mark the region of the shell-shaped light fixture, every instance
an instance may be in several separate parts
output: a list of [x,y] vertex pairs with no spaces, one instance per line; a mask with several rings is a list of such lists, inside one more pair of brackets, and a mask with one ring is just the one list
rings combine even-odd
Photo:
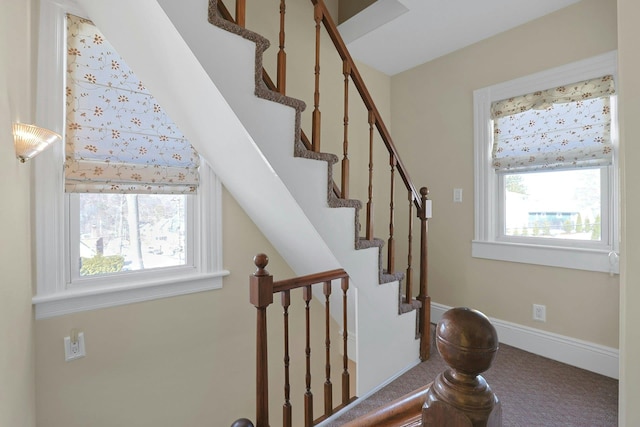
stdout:
[[13,123],[13,132],[16,157],[23,163],[40,153],[50,145],[57,142],[62,142],[62,137],[58,134],[50,130],[33,125],[21,123]]

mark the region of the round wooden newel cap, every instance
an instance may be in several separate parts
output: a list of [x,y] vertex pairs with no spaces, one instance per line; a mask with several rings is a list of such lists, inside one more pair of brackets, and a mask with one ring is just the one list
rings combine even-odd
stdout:
[[235,421],[231,426],[232,427],[254,427],[254,424],[249,420],[245,418],[243,418]]
[[437,347],[444,361],[455,370],[470,375],[477,375],[485,371],[490,367],[498,348],[498,338],[496,330],[487,317],[479,311],[463,307],[449,309],[437,324],[436,331],[436,341]]
[[267,255],[263,253],[258,253],[260,254],[255,255],[253,261],[254,259],[254,263],[258,269],[262,270],[263,269],[268,265],[269,259]]

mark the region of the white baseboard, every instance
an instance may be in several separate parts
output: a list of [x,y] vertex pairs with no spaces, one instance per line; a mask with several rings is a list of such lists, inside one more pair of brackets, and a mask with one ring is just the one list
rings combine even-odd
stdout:
[[[619,350],[585,341],[540,330],[497,319],[489,318],[497,331],[500,342],[541,356],[616,379],[619,379]],[[431,319],[436,324],[450,307],[436,303],[431,303]]]

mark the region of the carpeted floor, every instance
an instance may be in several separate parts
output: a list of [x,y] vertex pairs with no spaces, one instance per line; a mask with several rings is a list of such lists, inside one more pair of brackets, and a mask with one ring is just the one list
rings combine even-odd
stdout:
[[[501,401],[503,414],[503,427],[573,426],[578,427],[614,427],[618,425],[617,405],[618,401],[618,381],[610,378],[544,358],[506,345],[501,344],[492,366],[483,376]],[[326,426],[337,427],[377,408],[431,382],[446,367],[436,349],[433,347],[431,359],[418,365]]]

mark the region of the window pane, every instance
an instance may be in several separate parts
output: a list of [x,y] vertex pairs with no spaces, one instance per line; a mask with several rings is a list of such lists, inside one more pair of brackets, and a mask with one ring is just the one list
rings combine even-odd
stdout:
[[80,252],[79,275],[85,276],[181,265],[185,265],[185,236],[186,224],[185,205],[187,195],[117,194],[87,194],[79,194],[80,204],[79,220],[80,232]]
[[601,169],[596,169],[581,169],[547,172],[511,174],[504,175],[505,195],[505,226],[504,234],[508,236],[519,236],[601,241]]

